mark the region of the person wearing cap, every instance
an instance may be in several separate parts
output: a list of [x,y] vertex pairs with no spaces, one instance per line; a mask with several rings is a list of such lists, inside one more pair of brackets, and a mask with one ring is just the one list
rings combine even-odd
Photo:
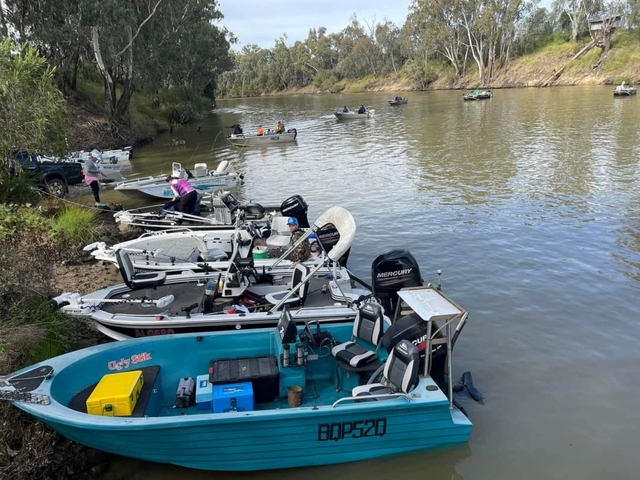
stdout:
[[198,197],[196,189],[185,179],[178,179],[177,177],[169,176],[166,180],[175,194],[173,200],[175,203],[179,198],[179,204],[175,210],[188,214],[192,214],[195,208]]
[[[310,244],[308,238],[307,238],[296,247],[291,253],[288,258],[295,263],[303,262],[309,259],[311,252]],[[289,217],[287,224],[291,234],[291,245],[293,245],[304,235],[304,231],[301,230],[298,222],[295,217]]]
[[99,178],[102,174],[96,162],[100,162],[102,159],[102,155],[100,151],[95,148],[90,154],[89,158],[86,159],[83,166],[84,180],[91,188],[94,198],[96,207],[101,207]]

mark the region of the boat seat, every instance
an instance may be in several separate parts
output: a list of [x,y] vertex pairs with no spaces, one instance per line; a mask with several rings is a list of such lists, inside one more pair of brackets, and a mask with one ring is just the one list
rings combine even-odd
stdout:
[[273,217],[271,224],[271,233],[269,237],[267,237],[266,242],[268,247],[288,247],[291,241],[291,234],[287,222],[290,217],[277,215]]
[[358,368],[377,360],[377,350],[381,342],[383,331],[383,322],[384,316],[382,307],[378,304],[374,303],[367,303],[360,307],[354,320],[351,340],[337,345],[332,350],[332,355],[338,360],[339,364],[344,364],[354,368]]
[[195,178],[198,178],[207,176],[208,174],[207,164],[205,163],[197,163],[194,165],[194,169],[193,174]]
[[299,285],[301,285],[299,289],[287,299],[284,305],[295,306],[304,305],[308,291],[308,281],[303,283],[302,279],[306,277],[309,273],[308,267],[302,264],[297,264],[292,275],[291,281],[287,290],[270,293],[265,296],[265,300],[271,304],[274,305],[278,304],[283,298]]
[[121,248],[115,251],[116,260],[125,284],[132,290],[154,288],[163,284],[166,279],[166,272],[136,272],[133,264],[125,249]]
[[357,386],[352,391],[352,397],[362,397],[361,401],[377,400],[376,396],[380,395],[398,393],[409,393],[417,386],[420,366],[419,351],[418,347],[408,340],[404,339],[397,344],[392,350],[384,366],[383,374],[381,382]]

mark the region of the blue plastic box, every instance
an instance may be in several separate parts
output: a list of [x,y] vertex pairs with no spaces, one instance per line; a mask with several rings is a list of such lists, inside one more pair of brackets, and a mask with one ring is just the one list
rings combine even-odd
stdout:
[[214,413],[220,413],[238,411],[254,411],[254,398],[252,384],[251,382],[240,383],[213,385],[213,404],[212,408]]
[[211,410],[212,406],[212,397],[213,385],[209,381],[209,377],[208,373],[203,375],[198,375],[196,383],[196,403],[197,409],[206,410]]

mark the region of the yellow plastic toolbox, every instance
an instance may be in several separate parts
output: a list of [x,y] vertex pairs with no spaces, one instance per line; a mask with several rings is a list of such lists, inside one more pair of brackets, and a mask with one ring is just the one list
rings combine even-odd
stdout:
[[96,386],[86,402],[87,412],[89,414],[101,416],[130,416],[134,409],[141,391],[143,384],[143,379],[142,372],[138,370],[104,375],[100,381]]

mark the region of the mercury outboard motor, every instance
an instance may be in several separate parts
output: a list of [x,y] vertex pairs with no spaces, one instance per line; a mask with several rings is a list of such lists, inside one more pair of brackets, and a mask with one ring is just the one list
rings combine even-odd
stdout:
[[[333,224],[328,223],[318,230],[316,234],[318,242],[326,253],[330,252],[332,248],[336,245],[340,238],[339,232]],[[350,247],[337,262],[341,267],[346,267],[348,258],[350,253]]]
[[[383,347],[390,353],[394,346],[404,339],[408,340],[418,347],[419,351],[421,364],[425,361],[426,351],[427,329],[427,322],[423,321],[417,314],[414,313],[401,317],[392,324],[383,335],[382,340]],[[441,388],[445,389],[445,363],[447,355],[447,349],[445,344],[440,344],[436,346],[432,346],[432,352],[430,370],[430,375]],[[435,323],[432,327],[432,336],[436,331],[438,327]]]
[[401,289],[407,287],[414,287],[424,285],[420,272],[419,266],[414,257],[408,250],[402,249],[394,249],[380,255],[376,258],[372,264],[371,273],[373,294],[381,301],[386,313],[390,316],[394,315],[398,299],[397,292]]
[[310,226],[307,216],[308,206],[302,197],[297,194],[286,199],[280,206],[280,212],[282,216],[291,217],[295,217],[298,221],[299,226],[302,228],[309,228]]

